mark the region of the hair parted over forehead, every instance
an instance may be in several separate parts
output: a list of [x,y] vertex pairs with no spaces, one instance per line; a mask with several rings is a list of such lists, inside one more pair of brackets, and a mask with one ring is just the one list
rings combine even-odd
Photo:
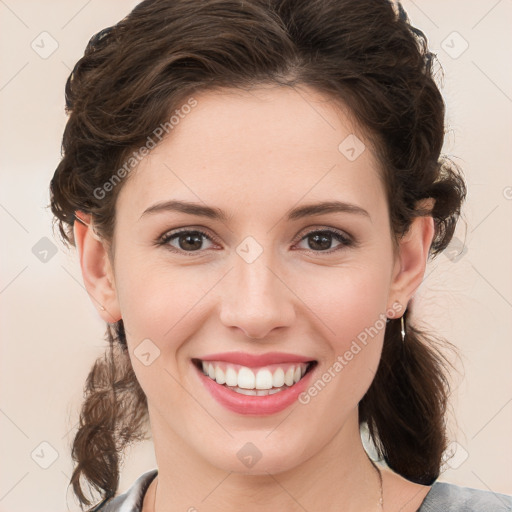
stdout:
[[[193,91],[225,87],[251,88],[260,83],[310,86],[347,105],[378,148],[385,172],[393,225],[402,234],[414,214],[414,202],[425,197],[435,197],[445,178],[455,186],[450,197],[456,198],[464,192],[462,179],[457,179],[453,164],[439,159],[444,133],[444,103],[432,77],[432,54],[428,51],[424,34],[409,25],[403,8],[397,3],[397,15],[390,2],[370,0],[354,1],[240,2],[218,1],[194,2],[144,1],[115,26],[104,29],[91,39],[83,57],[75,66],[66,86],[66,109],[70,115],[63,139],[63,158],[51,187],[56,200],[52,202],[64,241],[71,243],[75,209],[92,213],[95,223],[107,239],[111,239],[113,204],[120,187],[116,186],[106,200],[95,197],[90,175],[96,176],[98,187],[107,182],[116,169],[121,169],[133,151],[143,146],[149,136],[193,95]],[[437,230],[432,249],[437,253],[447,245],[442,236],[453,230],[456,218],[445,208],[449,187],[445,187],[434,209]],[[68,193],[56,186],[58,177]]]
[[[105,28],[92,37],[66,83],[66,110],[69,116],[62,140],[62,158],[50,183],[50,205],[64,243],[74,245],[73,227],[77,210],[89,214],[97,232],[109,246],[114,238],[116,198],[138,163],[192,110],[195,93],[233,88],[248,90],[259,85],[305,86],[325,95],[350,113],[372,144],[379,161],[389,209],[389,219],[395,244],[418,215],[433,215],[435,232],[429,255],[433,257],[446,248],[452,237],[467,190],[459,167],[441,154],[445,130],[445,105],[435,80],[435,56],[429,51],[425,35],[411,25],[400,3],[378,0],[144,0],[115,26]],[[392,469],[409,479],[425,484],[438,477],[445,443],[444,419],[448,390],[441,353],[435,350],[436,340],[409,324],[409,346],[401,349],[399,320],[391,320],[386,329],[381,363],[373,383],[360,404],[360,422],[367,422],[378,449]],[[118,456],[108,455],[100,446],[114,446],[116,454],[139,435],[147,404],[128,360],[123,320],[106,328],[111,357],[99,360],[91,372],[79,430],[74,443],[75,470],[71,482],[81,503],[90,503],[82,493],[79,480],[82,475],[105,497],[112,496],[119,484]],[[120,393],[99,394],[93,382],[108,375]],[[433,198],[433,209],[417,209],[419,200]],[[138,410],[131,424],[126,411]]]

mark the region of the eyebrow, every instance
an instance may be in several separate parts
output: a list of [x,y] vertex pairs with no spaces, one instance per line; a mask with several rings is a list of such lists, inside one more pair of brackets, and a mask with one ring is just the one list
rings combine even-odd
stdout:
[[[229,221],[230,217],[220,209],[190,202],[174,200],[170,200],[157,203],[147,208],[142,214],[139,220],[144,216],[163,212],[174,211],[208,218],[225,222]],[[371,220],[370,214],[363,208],[354,204],[338,201],[328,201],[317,203],[304,205],[293,209],[287,212],[287,220],[296,220],[310,216],[341,212],[365,216]]]

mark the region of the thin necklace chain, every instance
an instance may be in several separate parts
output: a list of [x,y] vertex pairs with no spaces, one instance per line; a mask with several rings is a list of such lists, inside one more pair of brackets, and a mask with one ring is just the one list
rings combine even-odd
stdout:
[[[372,465],[375,469],[379,478],[380,492],[380,497],[379,501],[380,509],[383,510],[383,483],[382,474],[379,467],[377,466],[371,458],[369,458],[370,461]],[[156,512],[156,497],[158,485],[158,479],[157,477],[155,488],[154,497],[153,508],[153,512]]]

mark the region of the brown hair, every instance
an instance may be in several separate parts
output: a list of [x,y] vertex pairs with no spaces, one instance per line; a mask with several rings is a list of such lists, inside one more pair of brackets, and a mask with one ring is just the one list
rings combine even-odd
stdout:
[[[444,103],[434,79],[434,55],[429,52],[424,34],[411,26],[400,4],[395,8],[388,0],[145,0],[116,25],[101,31],[91,39],[82,58],[77,62],[66,84],[66,108],[69,115],[63,138],[63,155],[51,183],[51,208],[64,243],[74,245],[73,228],[76,210],[90,213],[98,234],[110,245],[114,230],[116,197],[125,180],[104,193],[116,170],[123,168],[135,149],[144,146],[160,125],[195,92],[226,87],[248,89],[259,84],[306,85],[347,106],[376,148],[382,167],[395,243],[407,231],[414,216],[432,215],[436,230],[429,254],[433,257],[446,248],[452,237],[467,190],[458,167],[441,154],[444,135]],[[360,403],[360,422],[366,422],[381,456],[393,470],[412,481],[430,485],[439,475],[442,455],[446,447],[445,415],[449,389],[446,366],[438,341],[407,321],[406,343],[402,344],[399,319],[393,319],[387,324],[381,361],[375,379]],[[86,395],[72,452],[76,466],[70,482],[82,506],[92,503],[82,494],[81,475],[107,500],[116,494],[119,481],[119,456],[129,443],[140,439],[147,417],[147,403],[130,363],[122,320],[108,325],[106,337],[111,349],[96,362],[86,382]],[[432,211],[416,209],[418,200],[435,198]]]

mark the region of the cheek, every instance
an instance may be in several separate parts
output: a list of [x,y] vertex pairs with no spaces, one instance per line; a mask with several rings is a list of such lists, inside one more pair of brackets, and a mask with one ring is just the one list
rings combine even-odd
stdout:
[[209,278],[205,281],[205,274],[194,270],[190,267],[180,267],[159,261],[148,261],[148,258],[134,256],[128,259],[121,259],[118,264],[119,268],[117,290],[123,320],[128,331],[139,337],[148,337],[158,342],[166,340],[167,344],[176,338],[174,331],[186,324],[190,320],[188,316],[207,292]]
[[[315,380],[305,394],[300,402],[305,405],[310,403],[338,422],[347,411],[352,410],[364,395],[371,383],[377,370],[380,359],[386,324],[386,314],[389,286],[386,273],[380,267],[363,266],[345,270],[330,274],[330,279],[315,280],[316,300],[313,291],[305,301],[317,317],[315,331],[322,362]],[[334,403],[338,404],[334,408],[330,407]]]
[[132,366],[137,378],[149,401],[155,404],[165,404],[164,409],[186,407],[190,397],[182,392],[179,382],[186,382],[190,370],[189,359],[192,354],[186,353],[190,346],[196,346],[188,340],[194,340],[198,330],[211,311],[204,309],[210,306],[207,300],[208,290],[213,287],[218,280],[216,273],[208,270],[201,272],[197,266],[180,267],[144,259],[129,258],[119,263],[118,295]]
[[[218,311],[209,299],[214,296],[222,308],[223,285],[233,290],[228,280],[220,282],[227,269],[205,264],[179,265],[160,260],[154,262],[126,250],[130,258],[121,258],[117,265],[116,279],[118,296],[127,335],[131,334],[132,345],[148,337],[169,352],[178,348],[180,342],[193,335],[193,331],[214,311]],[[293,292],[287,297],[296,310],[295,325],[288,325],[290,331],[313,328],[310,337],[321,341],[318,350],[340,354],[349,349],[351,341],[372,328],[386,308],[389,289],[389,282],[385,267],[386,262],[379,263],[366,258],[363,262],[348,261],[339,267],[308,264],[280,272],[282,279]],[[215,288],[214,294],[208,294]]]
[[316,317],[316,322],[321,331],[321,335],[330,342],[331,347],[341,353],[348,349],[351,340],[359,336],[364,337],[364,333],[377,324],[377,328],[385,327],[379,319],[386,313],[389,290],[389,282],[388,275],[383,267],[360,264],[340,269],[330,268],[321,272],[311,273],[306,277],[302,277],[296,288],[298,294],[314,315],[309,314],[310,319]]
[[[119,273],[119,295],[122,315],[133,369],[139,382],[151,405],[156,406],[162,412],[181,409],[189,405],[190,397],[183,390],[179,383],[184,381],[186,366],[178,364],[180,349],[192,337],[198,328],[198,316],[202,310],[202,299],[207,291],[204,280],[189,267],[188,271],[152,262],[131,260],[125,262],[124,271]],[[179,421],[175,426],[178,430]]]

